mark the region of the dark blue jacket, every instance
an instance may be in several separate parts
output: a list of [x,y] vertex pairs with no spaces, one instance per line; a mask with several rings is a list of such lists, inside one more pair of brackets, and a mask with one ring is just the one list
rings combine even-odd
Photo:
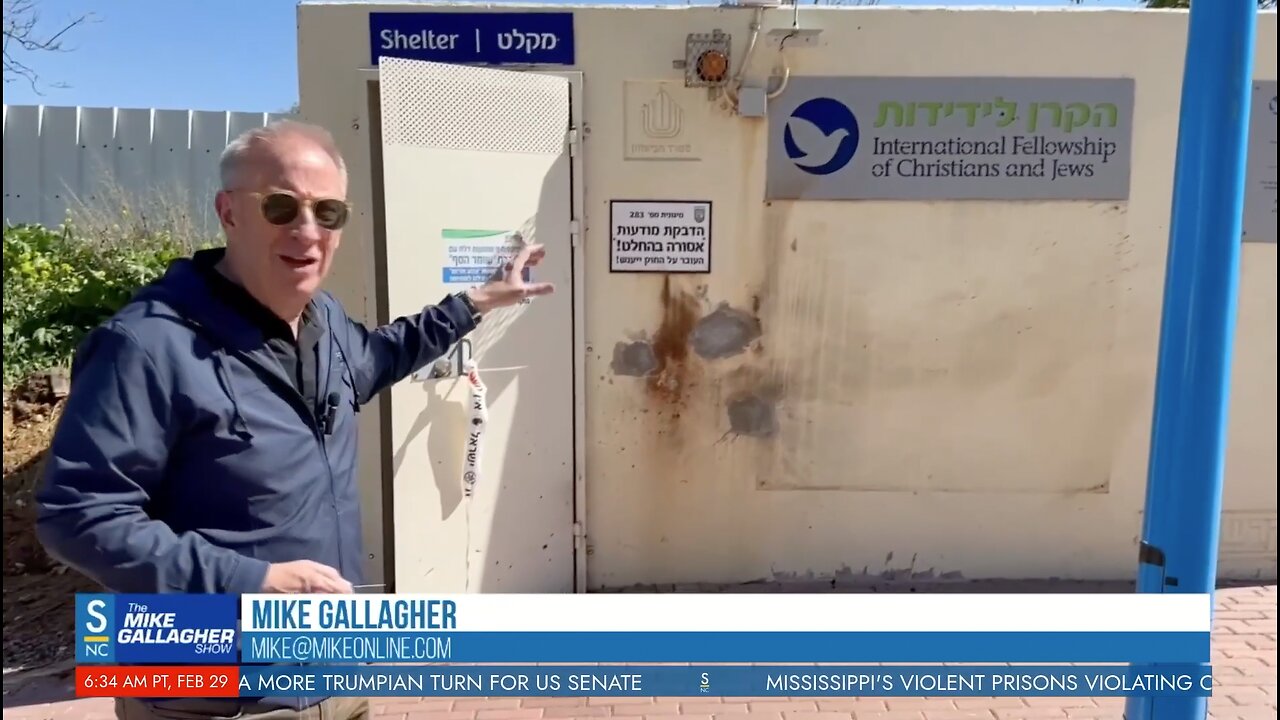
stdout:
[[352,320],[333,296],[323,292],[312,302],[321,326],[318,397],[341,397],[331,435],[327,435],[264,343],[260,330],[213,295],[192,260],[180,260],[83,341],[73,362],[70,394],[52,442],[44,482],[37,495],[39,538],[51,555],[113,591],[127,593],[260,593],[268,563],[308,559],[334,567],[352,584],[361,584],[363,552],[357,476],[357,412],[361,404],[438,357],[475,326],[466,305],[452,296],[416,315],[370,330]]

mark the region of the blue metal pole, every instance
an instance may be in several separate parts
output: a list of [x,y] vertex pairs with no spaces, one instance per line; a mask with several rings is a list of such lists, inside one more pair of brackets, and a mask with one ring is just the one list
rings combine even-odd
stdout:
[[[1147,489],[1137,590],[1146,593],[1211,593],[1215,590],[1229,386],[1235,329],[1247,144],[1257,9],[1256,0],[1196,0],[1191,3],[1181,103]],[[1127,720],[1204,720],[1207,715],[1207,698],[1130,698],[1125,713]]]

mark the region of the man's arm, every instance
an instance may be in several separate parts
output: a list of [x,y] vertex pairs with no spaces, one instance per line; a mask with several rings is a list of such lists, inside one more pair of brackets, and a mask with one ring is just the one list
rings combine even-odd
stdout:
[[402,318],[371,331],[347,317],[353,350],[357,355],[353,362],[360,403],[366,402],[381,391],[442,356],[448,348],[475,328],[476,317],[492,310],[516,304],[528,298],[554,293],[553,283],[529,283],[524,280],[524,268],[537,266],[545,256],[544,246],[537,244],[528,244],[484,286],[466,290],[466,301],[456,296],[447,296],[440,304],[426,307],[420,314]]
[[269,564],[213,545],[195,533],[175,533],[167,524],[150,518],[143,509],[164,480],[171,444],[177,430],[172,413],[172,378],[154,363],[136,339],[126,328],[106,326],[93,330],[79,349],[72,371],[71,390],[52,442],[42,487],[37,494],[38,512],[37,534],[47,551],[54,557],[114,591],[132,593],[260,593]]
[[343,314],[351,336],[350,351],[356,355],[351,359],[360,403],[367,402],[383,390],[444,355],[452,345],[475,328],[477,324],[469,307],[458,297],[449,295],[437,305],[425,307],[420,313],[402,318],[371,330]]

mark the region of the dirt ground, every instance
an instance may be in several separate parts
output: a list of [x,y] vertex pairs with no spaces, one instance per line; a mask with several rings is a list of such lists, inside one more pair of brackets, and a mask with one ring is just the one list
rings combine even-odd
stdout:
[[58,564],[45,553],[35,535],[35,508],[34,497],[48,444],[60,411],[60,404],[46,381],[21,388],[4,398],[3,488],[3,660],[7,686],[11,674],[51,666],[72,659],[74,652],[74,593],[97,591],[96,585],[76,572]]

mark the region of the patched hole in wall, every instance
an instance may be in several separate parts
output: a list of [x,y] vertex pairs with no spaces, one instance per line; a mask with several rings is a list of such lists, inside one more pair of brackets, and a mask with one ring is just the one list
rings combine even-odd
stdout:
[[727,413],[731,432],[734,434],[755,437],[772,437],[778,433],[779,428],[776,411],[776,402],[769,398],[755,394],[745,394],[731,399],[727,404]]
[[616,375],[638,377],[644,377],[658,368],[658,360],[651,345],[647,342],[641,340],[629,342],[620,342],[615,345],[611,366],[612,372]]
[[750,343],[761,336],[761,325],[759,319],[748,313],[723,304],[714,311],[700,320],[694,328],[691,337],[691,343],[694,350],[698,355],[706,359],[718,359],[730,357],[744,352]]

